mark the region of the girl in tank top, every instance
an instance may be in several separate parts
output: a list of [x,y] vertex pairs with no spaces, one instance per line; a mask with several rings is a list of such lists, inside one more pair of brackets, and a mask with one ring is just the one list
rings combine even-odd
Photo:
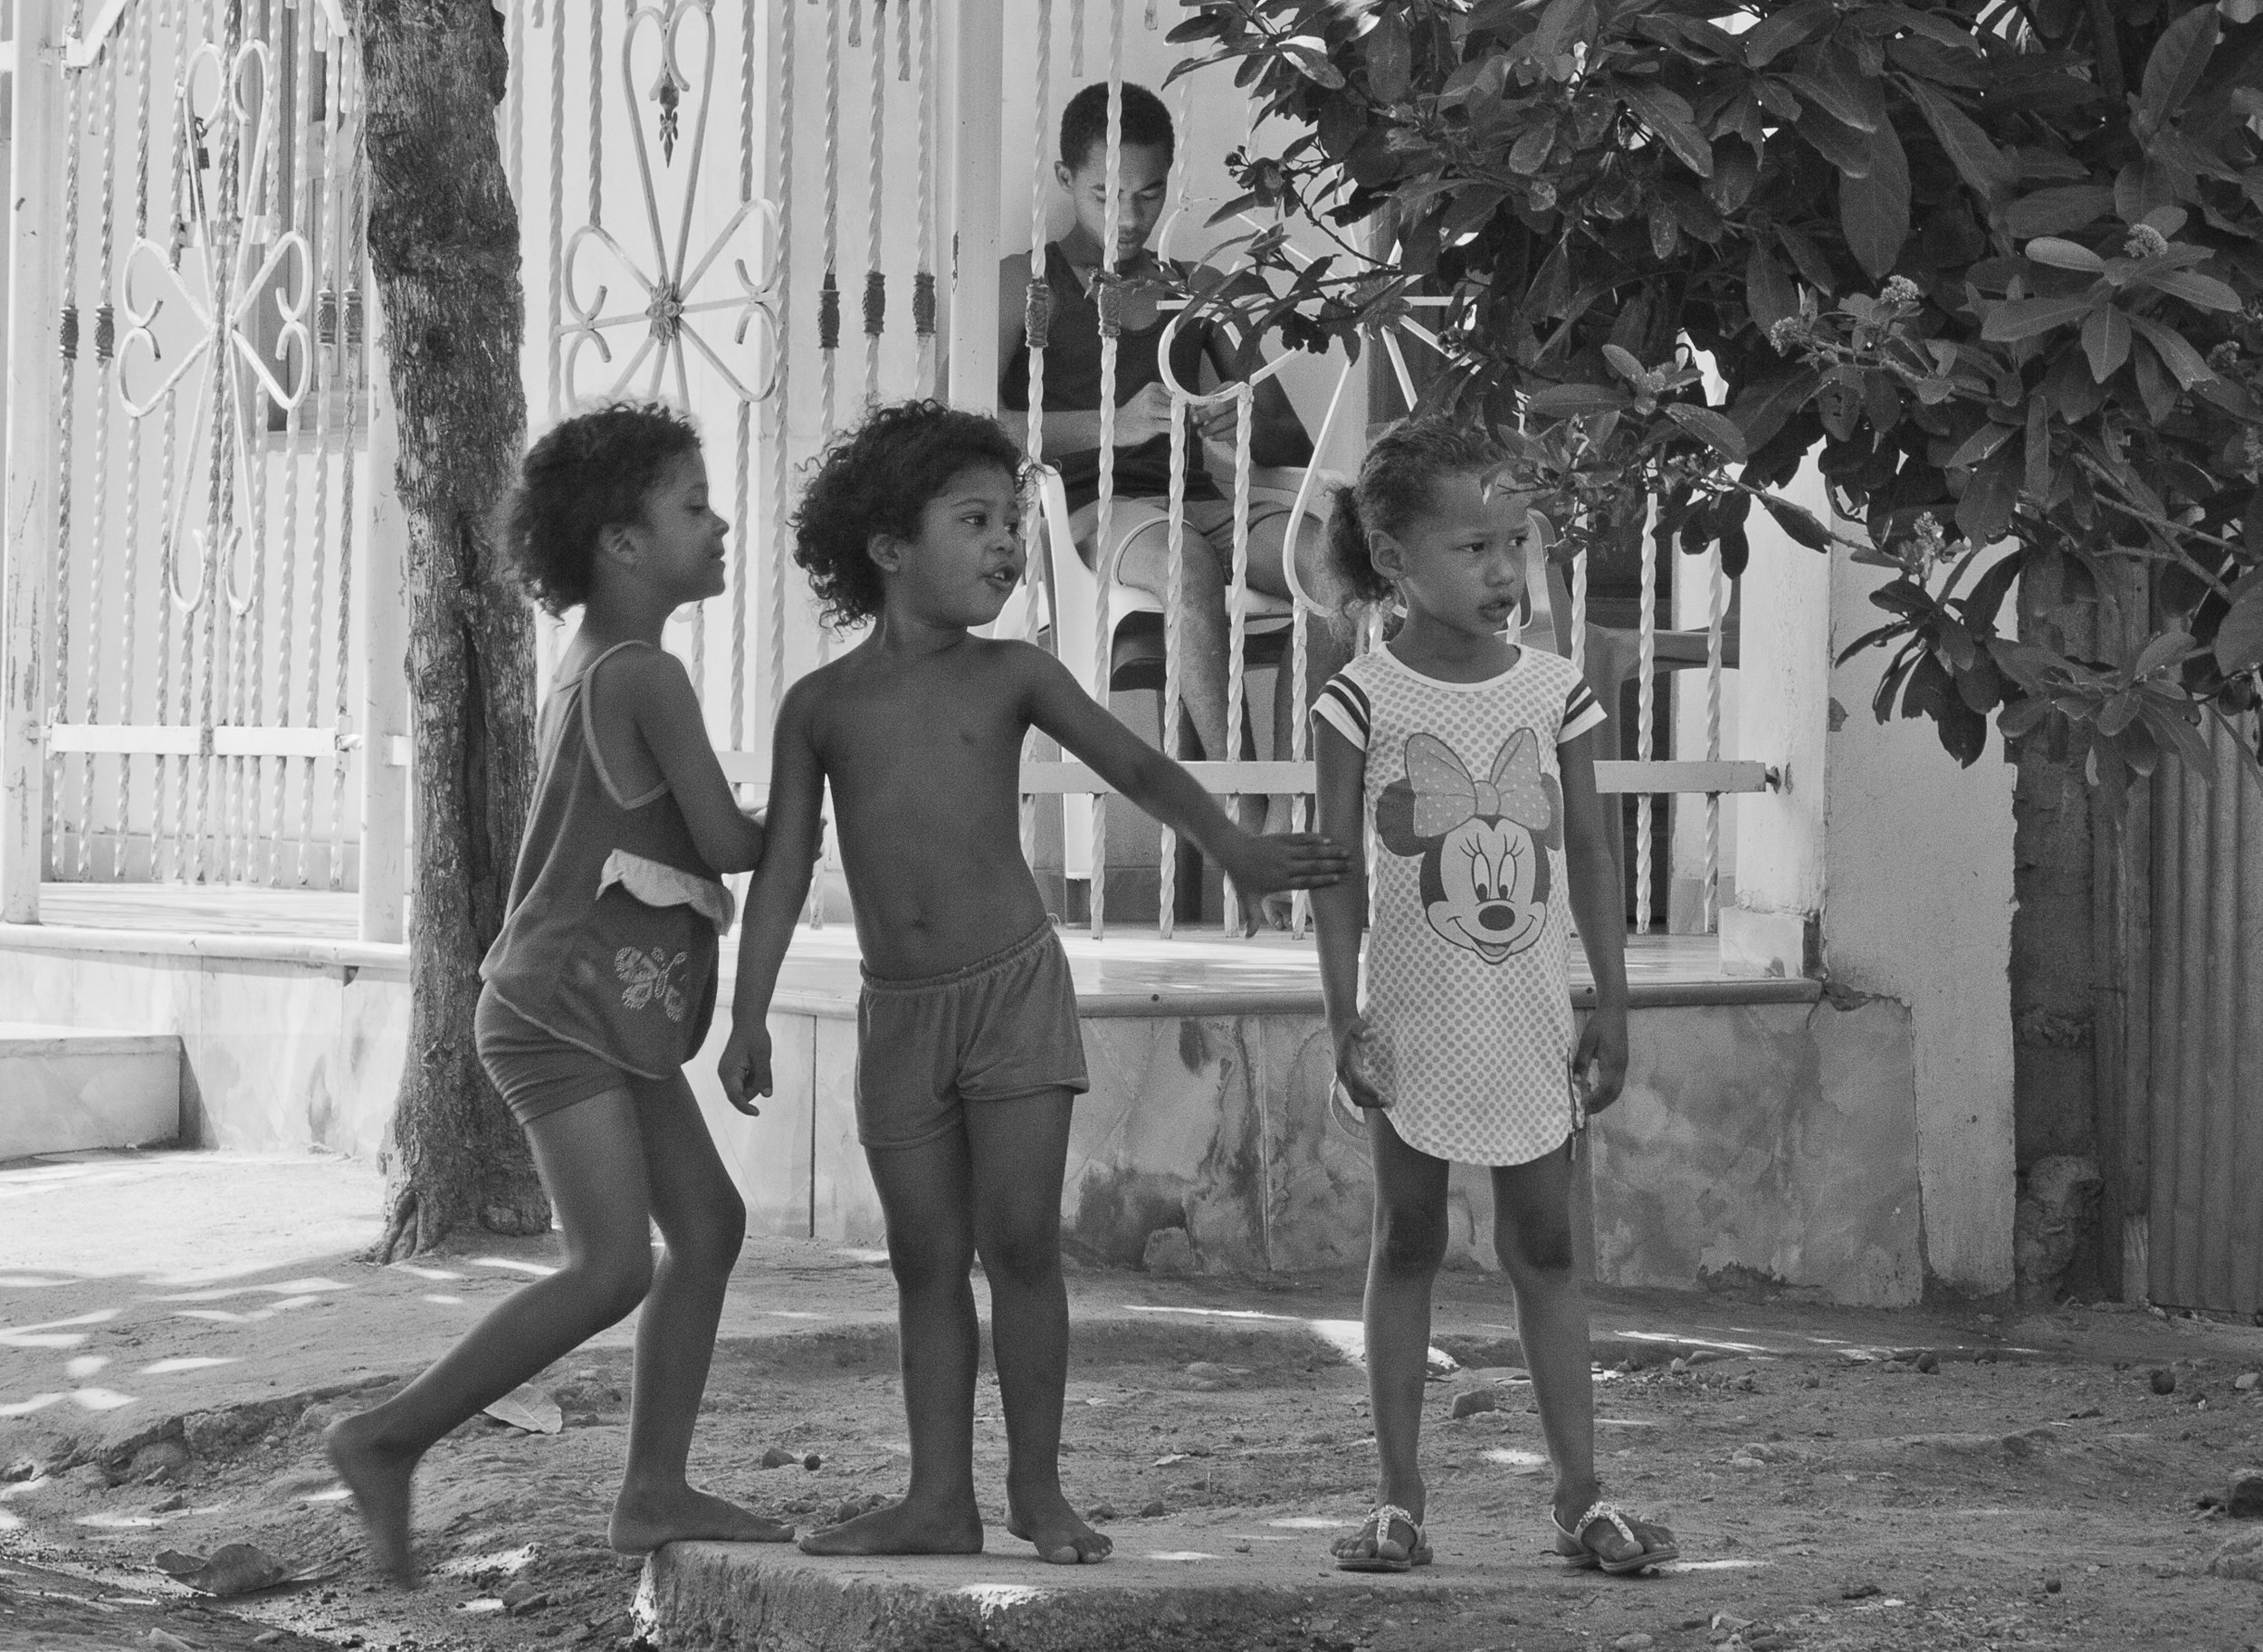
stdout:
[[[716,995],[717,935],[732,921],[732,899],[718,874],[758,866],[766,839],[759,816],[741,813],[714,754],[690,676],[660,641],[671,612],[723,591],[728,524],[712,511],[698,437],[686,418],[663,406],[617,404],[562,422],[532,447],[503,529],[523,585],[551,614],[583,610],[539,719],[540,767],[504,922],[485,960],[474,1027],[483,1066],[522,1128],[565,1237],[566,1265],[507,1298],[438,1361],[388,1401],[332,1425],[324,1446],[355,1500],[380,1569],[404,1585],[415,1580],[409,1523],[411,1478],[423,1454],[452,1429],[640,1304],[627,1469],[610,1516],[612,1546],[636,1554],[675,1540],[788,1541],[793,1531],[688,1485],[685,1467],[726,1285],[743,1238],[745,1212],[680,1069],[703,1041]],[[666,1246],[655,1265],[648,1235],[656,1222]]]

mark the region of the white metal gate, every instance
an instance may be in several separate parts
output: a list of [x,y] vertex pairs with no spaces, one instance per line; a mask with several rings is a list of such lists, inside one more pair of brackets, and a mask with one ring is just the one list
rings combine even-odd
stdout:
[[[8,777],[13,805],[30,763],[43,765],[43,816],[9,868],[11,917],[36,876],[350,887],[358,838],[348,788],[356,755],[353,563],[365,352],[358,57],[336,0],[23,1],[18,20],[16,171],[36,197],[17,202],[11,359]],[[45,311],[45,336],[23,322]]]

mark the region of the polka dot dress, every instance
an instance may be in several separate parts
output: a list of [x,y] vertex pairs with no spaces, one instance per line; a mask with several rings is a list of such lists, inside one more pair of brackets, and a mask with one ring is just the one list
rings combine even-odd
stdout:
[[1523,1164],[1559,1148],[1574,1127],[1567,1072],[1574,1030],[1569,983],[1570,911],[1562,855],[1563,810],[1557,748],[1603,722],[1604,711],[1567,659],[1526,648],[1501,675],[1471,684],[1437,681],[1407,667],[1385,646],[1356,659],[1324,686],[1313,711],[1366,754],[1364,800],[1370,839],[1370,912],[1361,970],[1361,1013],[1389,1045],[1390,1122],[1406,1143],[1440,1159],[1485,1165]]

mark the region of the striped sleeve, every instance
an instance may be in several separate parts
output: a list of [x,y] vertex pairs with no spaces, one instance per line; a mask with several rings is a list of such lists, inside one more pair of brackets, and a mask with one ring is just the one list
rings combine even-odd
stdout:
[[1566,697],[1563,717],[1558,734],[1558,745],[1567,744],[1599,726],[1607,721],[1607,714],[1602,705],[1583,678],[1575,678]]
[[1358,750],[1367,750],[1371,726],[1371,711],[1366,692],[1347,675],[1339,673],[1322,688],[1312,708],[1314,718],[1327,722]]

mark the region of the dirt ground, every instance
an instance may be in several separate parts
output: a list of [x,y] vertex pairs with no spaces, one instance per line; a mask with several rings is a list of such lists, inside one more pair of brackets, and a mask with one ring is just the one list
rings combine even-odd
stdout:
[[[1599,1446],[1610,1496],[1676,1527],[1685,1560],[1663,1574],[1630,1580],[1564,1571],[1547,1553],[1547,1474],[1498,1279],[1456,1273],[1441,1281],[1437,1370],[1424,1441],[1441,1563],[1481,1561],[1485,1586],[1416,1600],[1389,1575],[1281,1623],[1264,1647],[1421,1652],[1578,1648],[2249,1648],[2263,1642],[2263,1520],[2234,1521],[2195,1503],[2263,1460],[2263,1390],[2237,1381],[2263,1364],[2263,1332],[2086,1307],[2017,1319],[1853,1313],[1792,1303],[1603,1292],[1597,1300]],[[429,1581],[413,1595],[378,1589],[361,1562],[352,1515],[316,1448],[326,1420],[415,1366],[535,1262],[489,1245],[406,1275],[335,1256],[272,1261],[282,1282],[136,1298],[238,1303],[81,1322],[65,1287],[0,1296],[1,1649],[41,1652],[340,1647],[398,1652],[634,1647],[635,1568],[604,1547],[605,1515],[625,1451],[628,1349],[619,1337],[571,1356],[540,1380],[563,1418],[555,1435],[476,1419],[427,1458],[415,1522]],[[1364,1513],[1375,1467],[1361,1369],[1343,1351],[1359,1294],[1356,1277],[1180,1281],[1080,1272],[1064,1477],[1123,1545],[1172,1520],[1202,1522],[1309,1548],[1317,1571],[1331,1536]],[[884,1271],[873,1256],[801,1245],[740,1275],[693,1451],[703,1484],[807,1527],[902,1487],[907,1472]],[[222,1402],[170,1423],[18,1398],[64,1364],[80,1377],[130,1345],[138,1371],[87,1378],[147,1389],[196,1361],[234,1374]],[[225,1600],[201,1600],[154,1568],[161,1551],[204,1554],[243,1542],[324,1577]],[[977,1437],[996,1555],[1022,1551],[1000,1528],[1004,1445],[995,1387],[986,1374]],[[1455,1420],[1456,1398],[1477,1389],[1497,1405]],[[1704,1334],[1628,1328],[1704,1323]],[[759,1468],[773,1446],[794,1461]]]
[[[1599,1389],[1599,1440],[1612,1494],[1675,1525],[1686,1560],[1672,1576],[1623,1581],[1564,1573],[1544,1554],[1546,1481],[1528,1386],[1499,1371],[1437,1380],[1426,1438],[1434,1510],[1491,1531],[1509,1604],[1399,1609],[1383,1577],[1358,1609],[1286,1625],[1265,1645],[1434,1651],[1609,1646],[1705,1647],[1736,1626],[1746,1647],[2244,1647],[2263,1640],[2263,1583],[2207,1574],[2204,1565],[2239,1528],[2193,1507],[2236,1465],[2263,1463],[2263,1398],[2236,1390],[2229,1363],[2203,1356],[2167,1367],[1951,1359],[1929,1373],[1902,1363],[1725,1357],[1688,1368],[1611,1371]],[[113,1483],[100,1462],[13,1482],[2,1505],[23,1523],[0,1535],[0,1645],[44,1652],[153,1645],[151,1627],[194,1648],[328,1645],[430,1651],[632,1644],[634,1569],[604,1548],[605,1513],[625,1447],[626,1351],[607,1348],[571,1361],[545,1381],[566,1421],[553,1437],[481,1420],[441,1445],[428,1460],[416,1518],[430,1582],[414,1596],[377,1590],[360,1567],[350,1515],[315,1447],[334,1400],[244,1438],[144,1460],[156,1483]],[[1119,1535],[1142,1514],[1230,1509],[1308,1534],[1314,1552],[1361,1511],[1373,1467],[1359,1369],[1317,1342],[1265,1332],[1110,1326],[1082,1339],[1071,1387],[1066,1475],[1080,1503],[1113,1505]],[[769,1513],[816,1524],[845,1503],[900,1492],[906,1474],[891,1337],[865,1327],[721,1350],[697,1448],[705,1482]],[[342,1566],[334,1578],[202,1610],[149,1569],[158,1550],[200,1552],[247,1541],[299,1563]],[[998,1486],[1004,1459],[994,1386],[984,1388],[980,1470]],[[1455,1395],[1489,1386],[1502,1408],[1449,1419]],[[797,1455],[791,1466],[755,1467],[774,1444]],[[2154,1369],[2174,1369],[2175,1393],[2152,1392]]]

